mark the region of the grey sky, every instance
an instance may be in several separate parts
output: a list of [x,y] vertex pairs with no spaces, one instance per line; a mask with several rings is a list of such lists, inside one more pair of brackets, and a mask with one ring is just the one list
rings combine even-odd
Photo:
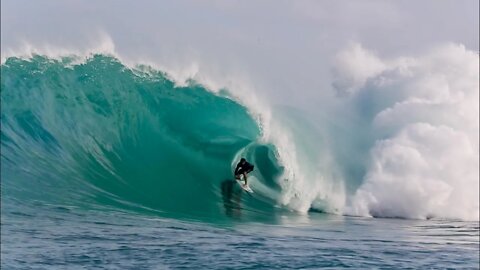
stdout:
[[[331,94],[331,82],[330,73],[332,57],[351,42],[358,42],[383,57],[421,54],[437,45],[448,42],[462,43],[470,50],[479,51],[479,0],[378,1],[374,0],[350,1],[144,1],[88,1],[72,0],[68,1],[52,0],[41,1],[13,0],[1,0],[1,38],[2,52],[19,47],[23,41],[35,46],[50,45],[56,47],[76,48],[88,47],[103,33],[111,37],[119,54],[129,59],[148,59],[163,66],[188,66],[193,61],[200,64],[200,68],[219,75],[233,73],[246,74],[260,91],[271,94],[279,92],[278,103],[292,102],[292,95],[296,102],[307,103]],[[299,90],[303,95],[295,95]],[[291,96],[287,99],[279,97]]]

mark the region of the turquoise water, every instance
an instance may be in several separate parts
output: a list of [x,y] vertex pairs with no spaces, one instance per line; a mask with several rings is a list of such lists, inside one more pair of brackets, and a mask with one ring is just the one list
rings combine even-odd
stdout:
[[[1,131],[2,269],[148,268],[241,269],[257,268],[272,269],[332,267],[375,268],[479,268],[479,223],[436,219],[422,221],[416,220],[349,217],[339,215],[327,199],[318,201],[304,214],[278,203],[282,198],[282,191],[290,186],[282,178],[292,165],[280,161],[278,151],[279,145],[262,139],[265,131],[254,114],[225,89],[215,94],[193,81],[180,87],[166,74],[146,66],[130,69],[113,57],[96,55],[78,64],[73,57],[54,59],[38,56],[28,59],[8,58],[1,68]],[[285,107],[277,116],[292,129],[302,170],[308,177],[310,165],[321,160],[322,138],[297,111]],[[240,155],[254,163],[256,169],[251,176],[254,196],[244,194],[232,179],[231,169]],[[300,203],[299,192],[291,196]]]

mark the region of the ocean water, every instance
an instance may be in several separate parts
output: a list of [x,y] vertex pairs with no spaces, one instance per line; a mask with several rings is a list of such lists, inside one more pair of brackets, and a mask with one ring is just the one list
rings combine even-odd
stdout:
[[[182,269],[314,269],[323,267],[336,268],[479,268],[479,223],[440,214],[439,208],[416,219],[414,205],[406,212],[396,204],[377,207],[365,216],[351,216],[344,204],[346,194],[362,185],[357,181],[340,182],[326,142],[329,137],[317,129],[301,111],[286,106],[273,108],[270,123],[266,116],[243,102],[228,88],[214,92],[192,80],[181,86],[166,74],[147,66],[128,67],[112,56],[93,55],[80,62],[74,57],[52,58],[37,55],[27,59],[10,57],[1,65],[1,237],[1,269]],[[254,195],[245,194],[232,179],[232,168],[241,155],[256,165],[250,180]],[[343,174],[353,176],[365,173],[363,161],[360,159]],[[373,141],[366,132],[358,136],[363,148]],[[326,129],[335,130],[334,126],[324,123]],[[385,196],[395,197],[391,190]]]
[[[15,206],[5,205],[2,212],[2,269],[302,269],[334,268],[379,269],[479,269],[478,222],[430,220],[379,219],[352,217],[314,213],[303,215],[288,213],[278,213],[260,220],[237,218],[222,222],[174,219],[109,209],[85,210],[38,203],[28,206],[19,204]],[[239,215],[245,210],[237,210]]]

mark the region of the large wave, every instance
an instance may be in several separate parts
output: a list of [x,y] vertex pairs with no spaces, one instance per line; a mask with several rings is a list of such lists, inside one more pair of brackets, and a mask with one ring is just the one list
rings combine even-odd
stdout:
[[[146,66],[128,68],[112,56],[95,55],[78,64],[74,56],[55,59],[37,55],[27,59],[11,57],[2,65],[2,130],[2,189],[6,198],[25,201],[42,201],[72,205],[112,205],[123,207],[159,211],[169,214],[208,217],[223,212],[225,208],[251,208],[264,213],[277,204],[286,205],[293,195],[285,195],[282,178],[288,169],[281,161],[277,146],[265,140],[261,125],[247,108],[239,103],[225,90],[214,94],[192,80],[184,86],[179,86],[165,74]],[[240,155],[248,158],[257,168],[251,177],[251,184],[256,190],[257,196],[239,200],[240,192],[232,179],[232,168]]]
[[[126,65],[124,60],[104,54],[90,55],[79,62],[79,57],[48,57],[33,54],[26,58],[8,57],[2,60],[1,94],[2,102],[1,156],[2,200],[35,201],[90,207],[109,206],[179,215],[217,218],[221,216],[246,214],[268,216],[278,208],[304,212],[314,210],[342,214],[368,216],[419,218],[440,217],[470,219],[478,219],[478,55],[456,45],[446,46],[424,57],[383,60],[355,44],[338,55],[334,72],[336,79],[333,85],[338,95],[337,100],[326,100],[330,105],[309,113],[293,107],[259,104],[253,91],[240,92],[233,89],[214,90],[196,79],[183,82],[149,65]],[[257,196],[244,196],[232,180],[232,170],[241,155],[256,165],[249,181]]]

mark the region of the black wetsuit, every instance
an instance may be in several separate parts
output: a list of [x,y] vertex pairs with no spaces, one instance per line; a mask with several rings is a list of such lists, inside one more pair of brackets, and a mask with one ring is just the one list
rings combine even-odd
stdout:
[[254,167],[253,165],[245,161],[243,164],[239,162],[236,167],[235,172],[235,176],[240,175],[244,173],[248,173],[252,171],[253,171]]

